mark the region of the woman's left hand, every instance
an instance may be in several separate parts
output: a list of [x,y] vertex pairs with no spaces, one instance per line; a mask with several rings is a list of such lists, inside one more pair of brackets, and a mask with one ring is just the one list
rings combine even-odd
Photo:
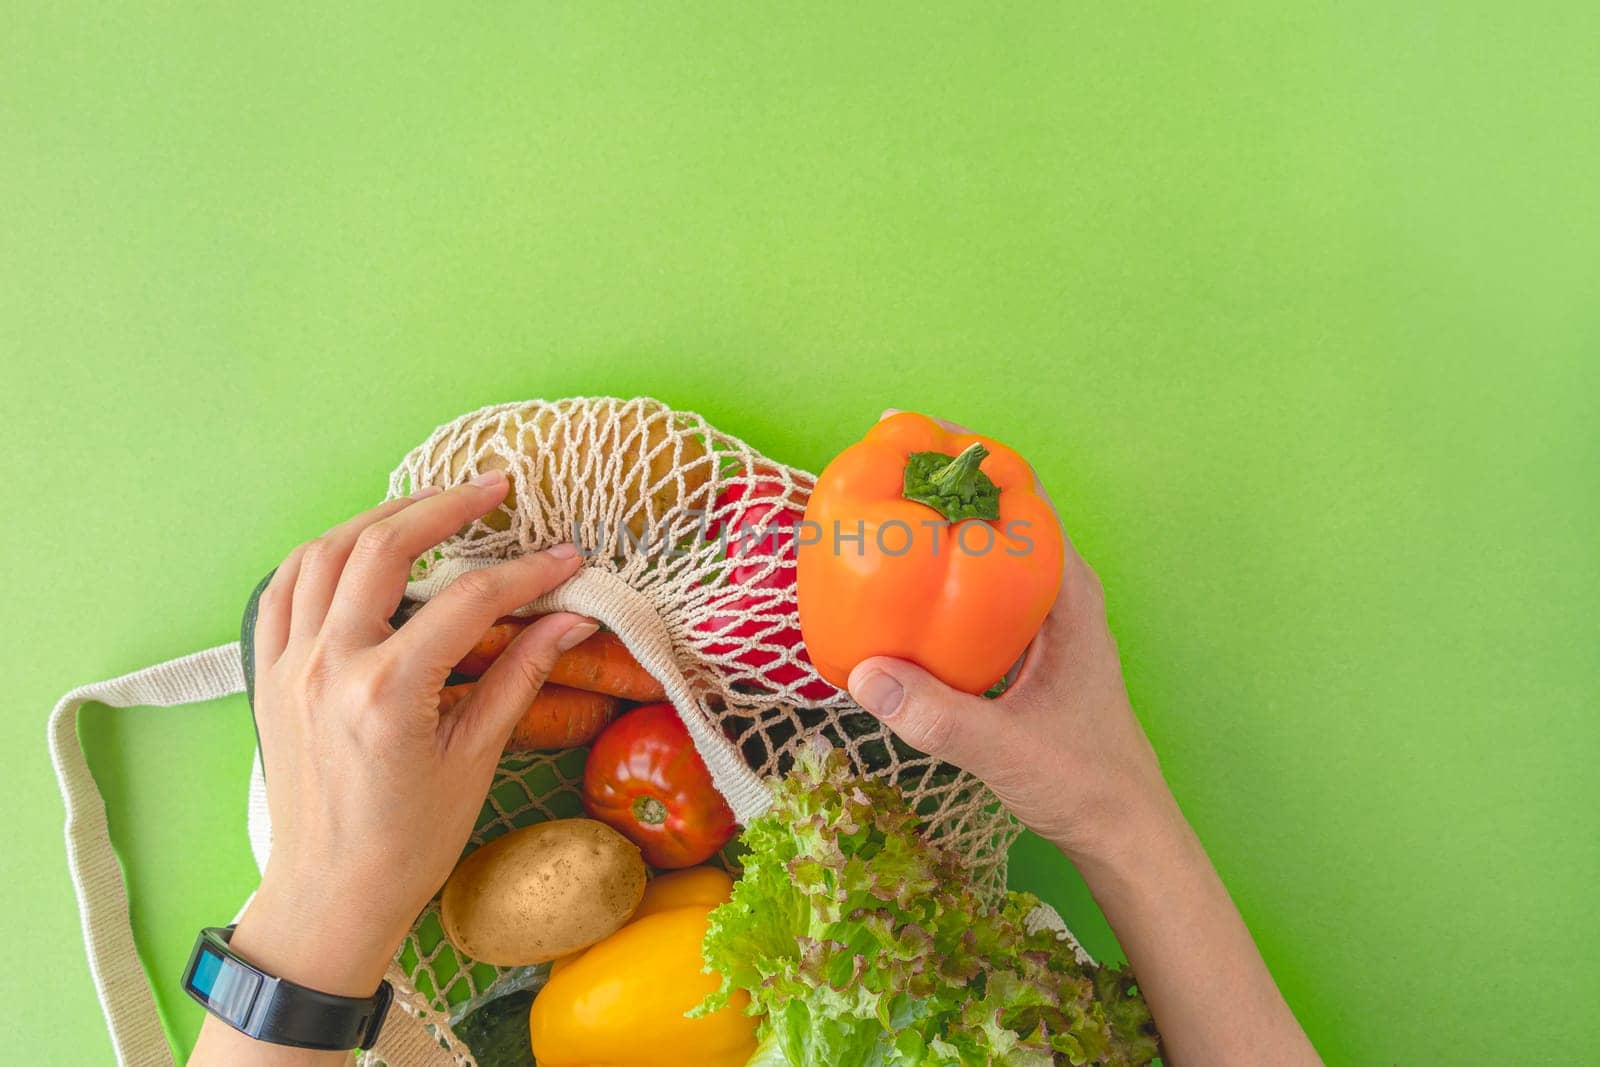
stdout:
[[[261,886],[233,936],[233,950],[270,973],[332,994],[371,996],[415,918],[447,877],[468,840],[510,731],[538,691],[559,653],[596,631],[594,621],[568,612],[546,615],[523,631],[462,702],[441,715],[438,696],[451,668],[496,619],[551,590],[578,571],[582,560],[573,545],[562,545],[464,575],[396,631],[388,622],[402,599],[412,562],[441,541],[499,505],[508,490],[503,472],[445,491],[426,489],[353,518],[289,554],[262,594],[255,632],[256,712],[274,843]],[[237,1062],[216,1043],[239,1037],[210,1021],[192,1062]]]

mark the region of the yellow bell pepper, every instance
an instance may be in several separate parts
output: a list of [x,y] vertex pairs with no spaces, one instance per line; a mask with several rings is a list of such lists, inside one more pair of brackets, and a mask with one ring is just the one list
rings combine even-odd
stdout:
[[655,913],[693,904],[702,904],[713,907],[730,899],[733,886],[732,878],[722,869],[706,866],[697,866],[658,875],[648,882],[640,902],[628,921],[633,922]]
[[633,919],[617,932],[580,953],[561,960],[530,1009],[530,1036],[534,1056],[541,1067],[743,1067],[755,1050],[756,1018],[744,1014],[749,999],[741,991],[726,1007],[709,1016],[691,1019],[683,1015],[720,985],[719,979],[702,971],[701,947],[710,910],[730,896],[731,880],[719,870],[698,868],[654,879]]

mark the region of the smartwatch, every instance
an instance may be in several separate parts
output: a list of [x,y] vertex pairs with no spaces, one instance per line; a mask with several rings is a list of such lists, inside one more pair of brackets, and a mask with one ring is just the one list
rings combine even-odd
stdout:
[[271,975],[238,956],[228,946],[234,927],[202,929],[183,976],[183,988],[208,1012],[249,1037],[271,1043],[314,1050],[341,1051],[370,1048],[375,1043],[393,998],[390,982],[384,980],[372,996],[364,998],[338,996],[314,990]]

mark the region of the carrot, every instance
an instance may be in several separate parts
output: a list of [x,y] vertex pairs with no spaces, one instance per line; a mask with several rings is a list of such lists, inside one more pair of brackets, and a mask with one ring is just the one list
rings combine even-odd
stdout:
[[[661,684],[636,661],[619,637],[609,632],[599,632],[562,654],[550,674],[549,680],[558,684],[646,703],[663,701],[667,697]],[[533,620],[506,616],[497,621],[455,667],[455,673],[479,678]]]
[[[506,751],[513,752],[567,749],[589,744],[613,718],[620,703],[616,697],[547,683],[524,712],[506,745]],[[469,682],[443,687],[439,697],[440,712],[445,714],[472,693],[476,683]]]
[[533,621],[510,616],[497,620],[455,667],[454,672],[471,677],[480,677],[505,650],[516,636]]
[[560,656],[549,676],[551,682],[592,692],[606,694],[637,702],[658,702],[666,699],[666,694],[659,681],[649,674],[634,658],[619,637],[609,632],[598,632]]
[[507,751],[528,751],[572,748],[589,744],[609,723],[616,713],[620,702],[613,696],[546,683],[518,722],[507,744]]

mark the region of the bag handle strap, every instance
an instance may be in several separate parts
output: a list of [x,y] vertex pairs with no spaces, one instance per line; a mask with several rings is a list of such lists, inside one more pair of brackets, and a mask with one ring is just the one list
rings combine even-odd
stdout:
[[57,702],[49,721],[49,749],[66,810],[65,836],[68,860],[92,976],[120,1065],[172,1065],[175,1059],[161,1023],[153,993],[138,956],[132,932],[127,891],[110,838],[104,802],[88,766],[77,733],[78,710],[91,700],[115,708],[177,705],[207,701],[243,692],[245,685],[240,643],[236,641],[115,678],[75,688]]

